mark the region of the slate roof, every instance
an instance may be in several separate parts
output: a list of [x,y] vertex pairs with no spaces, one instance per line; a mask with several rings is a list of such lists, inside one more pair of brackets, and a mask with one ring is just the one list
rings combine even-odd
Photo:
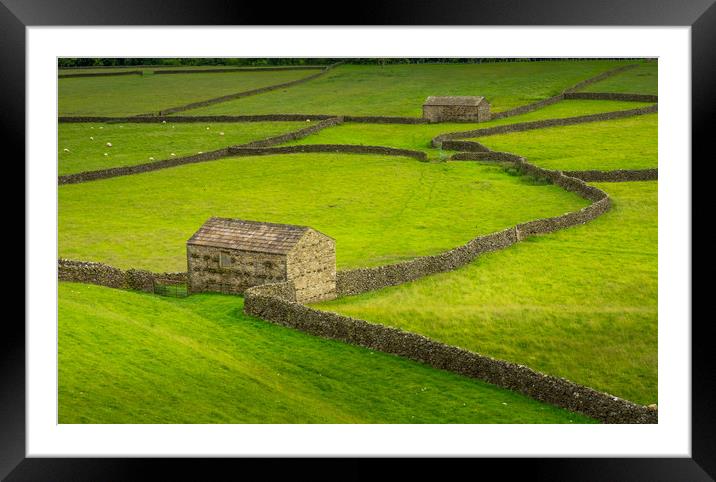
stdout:
[[477,106],[486,99],[482,96],[429,96],[423,105],[446,106],[462,105],[465,106]]
[[197,245],[241,250],[246,251],[279,254],[287,254],[310,228],[306,226],[287,225],[227,218],[212,217],[204,223],[198,231],[186,243],[190,245]]

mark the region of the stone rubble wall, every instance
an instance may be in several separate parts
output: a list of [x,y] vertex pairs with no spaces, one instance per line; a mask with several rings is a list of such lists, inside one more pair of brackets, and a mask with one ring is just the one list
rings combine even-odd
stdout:
[[262,285],[245,291],[244,308],[246,313],[282,326],[293,328],[318,336],[332,339],[399,356],[437,368],[484,381],[522,394],[537,400],[594,418],[604,423],[658,423],[658,414],[656,410],[580,385],[565,379],[538,372],[525,366],[489,357],[457,347],[438,342],[417,334],[329,312],[316,310],[293,301],[290,285]]
[[[344,62],[339,62],[323,68],[320,72],[298,79],[278,84],[271,85],[259,88],[200,101],[166,109],[162,109],[158,115],[165,115],[211,105],[241,98],[260,94],[293,86],[304,83],[324,75],[337,66]],[[153,113],[144,115],[155,115]]]
[[[502,231],[474,238],[464,245],[436,255],[425,256],[398,263],[370,268],[337,271],[337,296],[353,295],[401,284],[429,275],[452,270],[470,263],[480,254],[507,247],[529,236],[549,233],[572,226],[585,223],[599,216],[610,208],[610,199],[605,192],[595,187],[587,185],[584,181],[564,175],[561,171],[544,169],[529,163],[523,158],[514,153],[492,152],[482,152],[462,153],[470,156],[469,160],[488,160],[513,163],[524,174],[547,179],[566,190],[573,192],[593,203],[577,211],[558,216],[522,223]],[[468,156],[459,156],[465,161]]]
[[[647,181],[658,180],[658,168],[645,169],[604,171],[598,170],[570,171],[561,171],[564,176],[571,178],[575,178],[585,182],[618,182]],[[461,141],[467,148],[462,152],[457,152],[450,157],[450,160],[457,161],[496,161],[519,162],[520,156],[505,152],[487,151],[479,150],[483,148],[488,149],[483,145],[476,142],[477,146],[469,148],[470,141]],[[561,172],[543,169],[533,175],[548,177],[553,181],[558,177],[555,173]],[[530,169],[530,166],[521,166],[527,173]],[[448,142],[457,142],[455,141],[445,141],[444,144]]]
[[652,168],[650,169],[644,169],[624,170],[622,169],[610,171],[591,170],[577,171],[563,171],[564,175],[577,178],[587,182],[619,182],[642,181],[649,181],[658,180],[658,168]]
[[352,145],[345,144],[308,144],[304,145],[271,147],[261,147],[257,148],[238,146],[229,148],[230,155],[235,156],[249,156],[300,153],[338,153],[361,154],[372,154],[410,157],[422,161],[427,161],[427,153],[420,151],[380,146]]
[[117,123],[179,123],[234,122],[238,123],[245,122],[271,122],[275,121],[279,122],[318,121],[339,117],[334,115],[312,114],[259,114],[255,115],[213,115],[191,116],[144,116],[122,117],[100,116],[58,116],[58,123],[108,123],[112,124]]
[[194,155],[173,158],[130,166],[124,166],[58,176],[58,184],[73,184],[121,176],[143,173],[193,163],[205,162],[233,156],[232,149],[247,146],[267,146],[279,144],[289,141],[300,139],[326,128],[342,123],[342,119],[334,117],[320,121],[314,125],[299,130],[257,141],[253,141],[239,146],[221,148],[216,150]]
[[182,272],[170,273],[153,273],[148,271],[135,269],[123,270],[101,263],[62,259],[58,259],[58,280],[65,281],[86,283],[121,289],[130,289],[148,292],[153,292],[153,281],[158,280],[168,280],[178,282],[186,282],[187,274]]
[[628,70],[632,69],[638,66],[637,64],[628,64],[630,65],[621,66],[602,73],[578,83],[559,94],[534,103],[525,105],[502,112],[492,114],[491,119],[497,119],[509,117],[526,113],[539,109],[558,102],[565,100],[567,94]]
[[260,147],[268,147],[304,138],[310,135],[320,131],[326,128],[342,124],[344,119],[340,117],[334,117],[319,122],[314,125],[294,131],[260,140],[247,143],[237,147],[253,148]]
[[565,100],[598,100],[621,101],[646,102],[658,102],[658,96],[649,94],[618,93],[604,92],[573,92],[565,94]]
[[143,75],[143,72],[140,70],[134,70],[130,71],[103,72],[95,73],[82,73],[62,74],[58,74],[58,79],[69,78],[92,77],[120,76],[125,75]]
[[324,70],[325,66],[290,66],[282,67],[279,66],[275,67],[243,67],[215,69],[169,69],[153,70],[152,74],[182,74],[205,73],[231,73],[254,72],[283,71],[314,70]]

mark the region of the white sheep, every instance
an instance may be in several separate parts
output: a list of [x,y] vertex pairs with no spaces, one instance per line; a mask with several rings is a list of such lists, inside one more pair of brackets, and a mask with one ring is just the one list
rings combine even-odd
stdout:
[[108,156],[108,153],[106,152],[105,151],[104,156]]
[[94,140],[94,137],[92,136],[90,136],[90,140]]
[[176,154],[174,153],[169,154],[172,156],[176,156]]
[[63,152],[69,152],[71,151],[67,148],[62,149],[65,151]]
[[220,136],[224,136],[224,132],[220,132],[219,134]]
[[154,159],[154,157],[149,157],[149,160],[153,161]]
[[106,145],[108,147],[112,147],[112,146],[111,142],[107,142]]

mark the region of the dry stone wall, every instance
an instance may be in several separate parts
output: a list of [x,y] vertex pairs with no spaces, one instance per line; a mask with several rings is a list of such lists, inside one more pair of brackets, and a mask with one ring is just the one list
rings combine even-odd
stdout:
[[642,181],[651,181],[658,180],[658,168],[651,169],[625,170],[620,169],[611,171],[589,170],[577,171],[563,171],[565,175],[577,178],[587,182],[619,182]]
[[325,74],[343,62],[340,62],[326,67],[319,72],[302,78],[290,81],[241,92],[218,97],[161,110],[158,115],[165,115],[211,105],[249,96],[251,96],[284,88],[291,87],[312,80]]
[[618,93],[604,92],[573,92],[565,94],[565,100],[599,100],[622,101],[645,102],[658,102],[658,96],[649,94]]
[[[58,184],[76,184],[90,181],[153,171],[187,164],[210,161],[235,155],[230,146],[216,150],[194,155],[173,158],[130,166],[125,166],[58,176]],[[342,118],[330,118],[319,122],[314,125],[295,131],[258,141],[254,141],[237,147],[245,146],[260,150],[264,148],[258,146],[269,146],[303,138],[328,127],[342,123]]]
[[483,137],[492,135],[546,128],[579,124],[584,123],[604,121],[654,113],[658,112],[658,103],[647,107],[578,116],[553,119],[548,119],[504,125],[458,132],[447,133],[436,136],[432,141],[433,147],[440,147],[444,141],[477,137]]
[[121,289],[131,289],[149,292],[153,292],[153,281],[158,280],[169,280],[179,282],[186,282],[187,278],[186,273],[179,272],[175,273],[153,273],[148,271],[135,269],[123,270],[101,263],[62,259],[58,259],[58,280],[86,283]]
[[480,380],[521,393],[534,399],[587,415],[605,423],[658,423],[657,411],[575,383],[568,380],[537,372],[525,366],[499,360],[435,341],[420,335],[334,313],[316,310],[293,301],[291,287],[284,284],[252,287],[245,292],[244,309],[247,314],[284,326],[297,329],[314,335],[337,340],[396,355],[429,365],[435,368],[449,371]]
[[58,78],[62,79],[65,78],[95,77],[117,76],[128,75],[143,75],[143,71],[136,70],[134,71],[123,71],[109,72],[87,73],[58,74]]
[[493,113],[491,119],[497,119],[509,117],[526,113],[533,111],[564,100],[569,93],[623,72],[630,69],[637,67],[637,64],[631,64],[629,65],[621,66],[611,70],[602,73],[596,76],[576,84],[561,93],[543,100],[498,113]]
[[182,74],[205,73],[231,73],[254,72],[281,71],[314,70],[323,70],[327,67],[321,66],[287,66],[285,67],[244,67],[208,69],[169,69],[153,70],[152,74]]

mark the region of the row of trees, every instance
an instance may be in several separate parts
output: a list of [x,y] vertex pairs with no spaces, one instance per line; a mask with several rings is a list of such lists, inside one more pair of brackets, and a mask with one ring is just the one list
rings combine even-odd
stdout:
[[545,61],[556,60],[582,60],[580,59],[539,58],[352,58],[348,59],[330,58],[58,58],[58,68],[117,66],[211,66],[215,65],[238,66],[279,66],[302,65],[326,65],[342,60],[352,64],[377,64],[444,63],[476,63],[499,62]]

